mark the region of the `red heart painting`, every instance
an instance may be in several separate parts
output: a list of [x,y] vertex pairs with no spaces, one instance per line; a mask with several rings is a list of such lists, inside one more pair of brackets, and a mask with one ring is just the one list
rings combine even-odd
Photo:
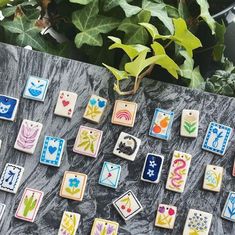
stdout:
[[70,102],[65,100],[62,101],[63,106],[65,106],[69,105]]

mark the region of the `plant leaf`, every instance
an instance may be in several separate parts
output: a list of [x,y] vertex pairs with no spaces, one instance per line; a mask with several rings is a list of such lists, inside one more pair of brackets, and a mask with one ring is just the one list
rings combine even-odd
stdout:
[[0,0],[0,8],[6,6],[10,1],[11,0]]
[[121,71],[117,69],[107,65],[103,63],[103,64],[115,77],[118,81],[125,79],[128,79],[128,73],[124,71]]
[[141,25],[146,28],[147,31],[149,32],[153,39],[155,39],[159,34],[159,33],[156,27],[153,25],[149,23],[138,23]]
[[141,8],[137,6],[131,5],[125,0],[119,0],[119,4],[121,8],[122,8],[125,13],[126,17],[129,17],[135,15],[141,11]]
[[69,0],[70,2],[74,3],[83,4],[81,5],[86,5],[93,1],[94,0]]

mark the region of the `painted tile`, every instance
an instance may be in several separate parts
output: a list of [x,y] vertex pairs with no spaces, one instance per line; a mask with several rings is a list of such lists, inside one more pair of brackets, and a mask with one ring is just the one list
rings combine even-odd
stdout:
[[6,206],[5,204],[1,203],[0,204],[0,223],[1,221],[3,216]]
[[210,190],[210,191],[219,192],[221,188],[223,175],[223,167],[216,166],[212,165],[207,165],[205,172],[203,185],[203,189]]
[[74,152],[87,156],[93,157],[96,158],[98,154],[99,149],[102,137],[103,131],[96,129],[84,126],[80,126],[75,142],[73,149]]
[[60,225],[59,232],[58,230],[58,235],[75,235],[79,225],[80,219],[80,214],[66,211],[64,211]]
[[183,235],[195,234],[200,235],[208,235],[211,226],[212,218],[212,214],[198,210],[190,209],[188,213],[188,214],[184,228]]
[[101,97],[96,95],[92,95],[87,105],[83,118],[84,118],[93,122],[98,123],[99,123],[103,114],[107,104],[107,100]]
[[168,229],[173,229],[176,217],[177,209],[177,207],[169,205],[163,204],[159,204],[158,210],[157,213],[155,222],[155,226]]
[[150,153],[146,155],[144,166],[142,171],[141,180],[146,181],[152,183],[158,183],[160,179],[162,167],[163,165],[164,157],[159,155],[155,155],[155,154]]
[[140,148],[141,140],[135,137],[124,132],[121,132],[117,141],[115,147],[113,151],[113,154],[119,157],[132,161],[134,161],[137,155],[139,148]]
[[14,148],[18,150],[26,153],[33,154],[35,150],[43,125],[40,123],[24,119],[21,125],[17,138],[15,143]]
[[182,193],[184,190],[187,178],[190,165],[192,156],[189,154],[177,151],[174,151],[169,172],[167,181],[166,186],[167,189],[173,191]]
[[133,216],[137,214],[144,209],[136,197],[131,190],[129,190],[114,201],[113,202],[114,207],[115,207],[124,220],[128,220],[132,218]]
[[19,187],[21,181],[22,175],[23,177],[24,168],[20,166],[8,163],[7,163],[3,171],[2,175],[0,179],[0,190],[12,193],[16,193]]
[[23,195],[20,202],[16,212],[15,215],[16,218],[30,222],[34,222],[36,216],[43,198],[44,192],[29,188],[26,188],[24,191]]
[[0,149],[1,151],[2,144],[2,140],[0,140]]
[[40,101],[44,101],[47,92],[49,81],[50,80],[34,76],[29,76],[28,80],[27,81],[25,89],[23,95],[24,98]]
[[229,195],[228,196],[225,204],[223,210],[221,217],[225,219],[230,220],[230,221],[235,222],[235,192],[229,192]]
[[77,94],[72,92],[66,91],[60,91],[56,106],[54,113],[54,114],[65,117],[72,118],[72,117],[76,103],[77,98]]
[[233,129],[229,127],[224,125],[213,122],[212,121],[209,125],[204,141],[202,147],[203,149],[214,153],[223,156],[225,153],[227,146],[232,130]]
[[60,190],[60,195],[61,197],[70,199],[78,201],[82,201],[84,195],[87,179],[87,175],[81,173],[68,171],[65,171],[62,183]]
[[235,158],[234,160],[233,169],[232,174],[235,178]]
[[119,224],[116,222],[108,220],[101,219],[99,218],[95,218],[92,228],[92,230],[90,235],[118,235],[118,230]]
[[198,136],[199,120],[199,111],[197,110],[189,110],[185,109],[182,111],[181,124],[180,135],[186,137],[194,137],[194,138]]
[[174,112],[169,111],[158,108],[156,108],[155,111],[152,121],[149,133],[149,135],[159,139],[168,140],[170,137],[171,129],[174,117]]
[[11,121],[14,121],[15,119],[18,108],[19,100],[17,98],[9,97],[11,96],[0,95],[0,119]]
[[120,100],[116,100],[115,103],[111,122],[114,124],[125,126],[132,127],[134,126],[137,109],[137,103],[133,102],[126,101]]
[[103,165],[99,179],[99,184],[109,187],[113,188],[117,188],[120,176],[121,170],[121,166],[119,165],[108,162],[104,162]]
[[44,142],[40,159],[40,163],[53,166],[58,167],[60,166],[64,148],[65,140],[60,138],[48,136],[45,136],[44,141]]

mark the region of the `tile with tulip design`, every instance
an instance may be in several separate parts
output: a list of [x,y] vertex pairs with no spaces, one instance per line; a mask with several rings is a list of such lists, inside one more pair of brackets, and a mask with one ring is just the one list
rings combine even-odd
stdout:
[[230,192],[228,196],[225,204],[223,210],[221,217],[225,219],[230,220],[230,221],[235,222],[235,192]]
[[91,233],[90,235],[116,235],[118,234],[118,230],[119,224],[116,222],[99,218],[95,218],[92,228]]

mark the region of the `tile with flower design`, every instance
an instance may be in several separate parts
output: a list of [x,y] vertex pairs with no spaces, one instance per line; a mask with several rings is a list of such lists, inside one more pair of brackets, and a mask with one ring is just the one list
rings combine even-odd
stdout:
[[84,194],[86,186],[87,179],[87,175],[85,174],[79,173],[77,172],[65,171],[60,190],[60,196],[64,198],[66,198],[78,201],[82,201],[83,199]]
[[87,105],[83,118],[84,118],[93,122],[98,123],[99,123],[101,119],[107,104],[107,100],[101,97],[96,95],[92,95]]
[[34,222],[36,216],[38,212],[44,193],[41,191],[29,188],[26,188],[24,191],[23,195],[20,202],[15,214],[15,216],[16,218],[30,222]]
[[170,137],[171,129],[174,117],[174,112],[169,111],[158,108],[156,108],[155,111],[152,121],[151,126],[149,131],[149,135],[159,139],[168,140]]
[[221,167],[213,165],[207,165],[205,172],[203,185],[203,189],[210,190],[210,191],[219,192],[221,188],[223,175],[223,167]]
[[18,150],[26,153],[33,154],[35,150],[43,125],[41,123],[28,120],[24,119],[21,125],[17,138],[15,143],[14,148]]
[[87,156],[93,157],[95,158],[97,157],[101,141],[103,132],[100,130],[84,126],[80,126],[75,142],[73,149],[74,152]]
[[16,117],[16,115],[18,108],[19,103],[19,99],[9,96],[1,95],[0,93],[0,119],[11,121],[14,121]]
[[113,204],[116,209],[124,220],[128,220],[132,218],[133,216],[137,214],[141,211],[143,210],[143,208],[139,201],[131,190],[128,191],[115,200],[114,199]]
[[1,203],[0,204],[0,223],[3,216],[6,206],[5,204]]
[[229,192],[229,195],[228,196],[225,204],[223,210],[221,217],[225,219],[230,220],[230,221],[235,222],[235,192]]
[[163,204],[159,204],[158,210],[157,213],[155,222],[155,226],[168,229],[173,229],[176,217],[177,209],[177,207],[169,205]]
[[177,151],[174,151],[169,172],[167,181],[166,186],[167,189],[173,191],[182,193],[184,190],[188,174],[192,156],[189,154]]
[[190,209],[188,213],[186,221],[183,232],[183,235],[189,235],[193,234],[202,235],[208,235],[211,226],[212,218],[212,214],[205,212],[193,209]]
[[194,138],[198,136],[199,120],[199,111],[197,110],[190,110],[184,109],[182,112],[181,122],[181,126],[180,131],[181,136],[188,137],[192,137]]
[[203,149],[214,153],[222,156],[225,154],[228,143],[231,135],[232,130],[233,129],[229,127],[224,125],[213,122],[212,121],[209,125],[202,147]]
[[55,114],[59,116],[68,117],[68,118],[72,118],[73,113],[75,108],[77,98],[77,94],[72,92],[66,91],[60,91],[56,106],[54,113]]
[[90,235],[116,235],[118,234],[118,230],[119,224],[116,222],[99,218],[95,218],[92,228],[91,233]]
[[126,101],[120,100],[116,100],[115,103],[111,122],[114,124],[125,126],[132,127],[134,126],[137,109],[137,103],[133,102]]
[[63,214],[60,225],[58,233],[58,235],[75,235],[79,225],[80,217],[81,217],[80,214],[66,211],[64,211]]

